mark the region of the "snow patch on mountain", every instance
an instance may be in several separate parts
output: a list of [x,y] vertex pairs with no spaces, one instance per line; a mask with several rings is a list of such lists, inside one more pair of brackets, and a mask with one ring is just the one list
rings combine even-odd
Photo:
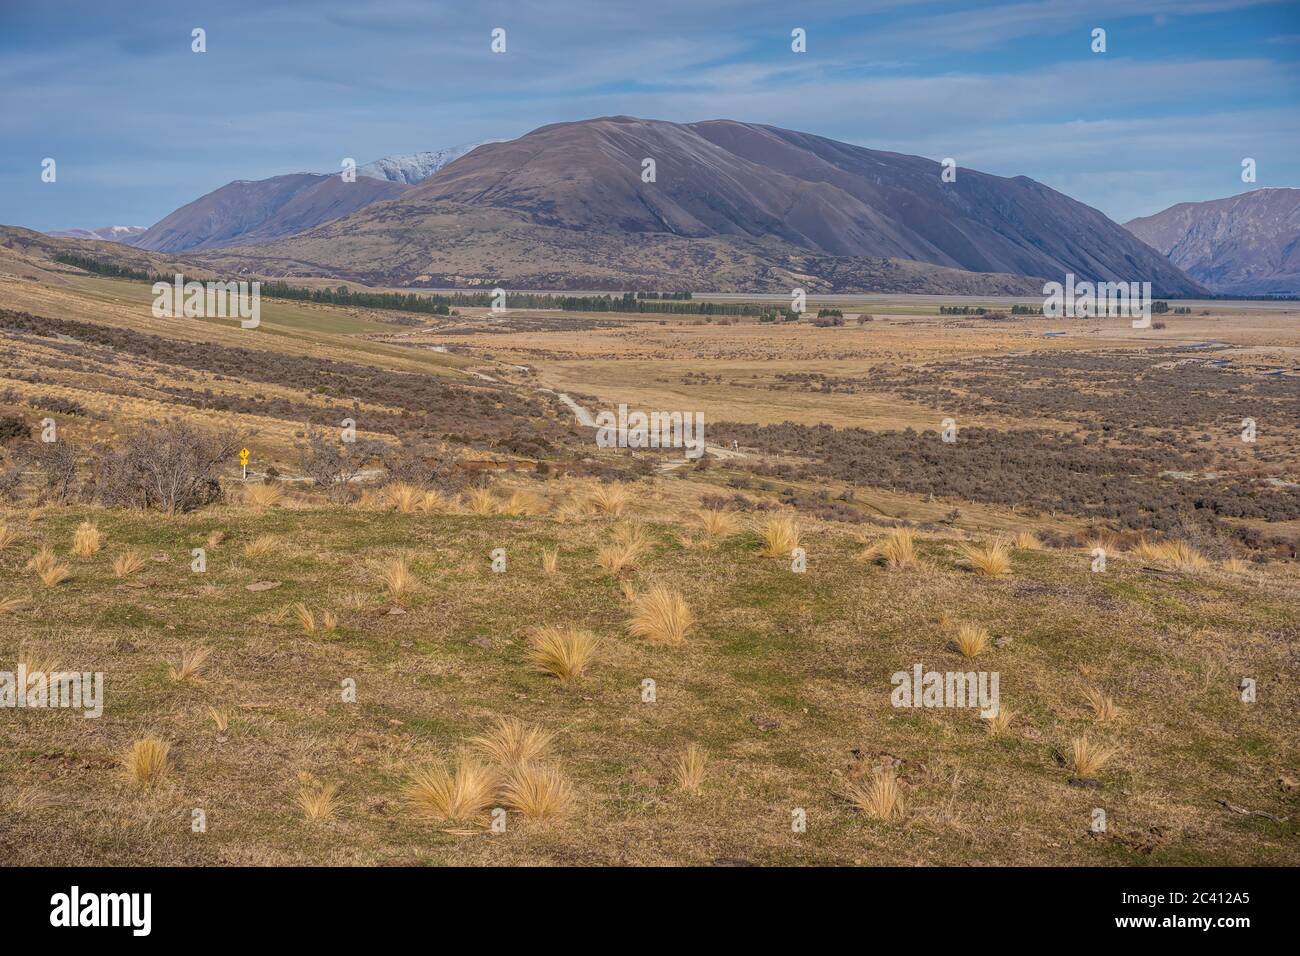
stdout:
[[357,174],[366,177],[410,184],[418,183],[430,177],[441,169],[485,143],[501,142],[501,140],[486,140],[481,142],[410,154],[385,157],[358,167]]

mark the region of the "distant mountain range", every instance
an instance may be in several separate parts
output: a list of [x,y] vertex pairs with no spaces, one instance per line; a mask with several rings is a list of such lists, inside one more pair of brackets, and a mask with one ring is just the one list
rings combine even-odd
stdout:
[[1218,294],[1235,295],[1300,294],[1300,188],[1262,188],[1224,199],[1178,204],[1154,215],[1126,222],[1125,229],[1167,256],[1176,265]]
[[343,182],[339,174],[297,174],[229,184],[175,211],[129,242],[142,249],[185,254],[219,272],[248,272],[280,277],[329,276],[379,284],[560,289],[650,288],[731,291],[879,291],[984,294],[1040,294],[1044,282],[1074,275],[1095,280],[1150,280],[1158,296],[1203,295],[1205,289],[1163,256],[1096,210],[1025,177],[1004,178],[961,167],[954,182],[943,182],[941,164],[919,157],[864,148],[806,133],[724,120],[682,124],[618,116],[545,126],[519,138],[381,159],[360,168],[356,182]]
[[55,231],[48,234],[53,236],[116,242],[124,242],[145,232],[145,227],[139,226],[109,226],[91,230],[81,229],[74,229]]
[[[928,159],[858,147],[806,133],[728,121],[679,124],[620,116],[546,126],[512,141],[484,144],[398,196],[277,242],[231,247],[213,255],[214,268],[274,269],[286,276],[328,274],[387,284],[506,285],[517,288],[665,287],[703,289],[901,291],[1041,292],[1042,282],[1072,272],[1081,278],[1152,281],[1157,295],[1203,294],[1202,287],[1104,215],[1026,177],[1008,179],[961,168],[954,183],[942,182],[940,165]],[[654,160],[653,182],[643,180],[644,160]]]

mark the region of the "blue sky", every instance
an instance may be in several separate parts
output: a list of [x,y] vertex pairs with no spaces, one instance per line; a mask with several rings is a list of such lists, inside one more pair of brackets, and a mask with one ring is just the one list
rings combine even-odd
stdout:
[[[1124,221],[1179,202],[1223,197],[1253,188],[1239,179],[1244,156],[1258,161],[1258,186],[1300,186],[1300,2],[1291,0],[1035,0],[995,3],[859,0],[855,2],[731,2],[727,0],[550,0],[530,2],[383,0],[124,0],[81,2],[0,0],[0,222],[45,230],[118,224],[146,225],[226,182],[300,171],[337,171],[344,156],[362,163],[382,156],[521,134],[548,123],[617,114],[681,121],[728,118],[794,128],[870,147],[942,158],[999,175],[1027,175]],[[808,52],[791,53],[790,30],[806,29]],[[1107,53],[1090,52],[1092,28],[1107,30]],[[191,53],[191,29],[206,29],[208,52]],[[41,183],[41,160],[57,160],[57,183]],[[494,27],[506,29],[506,54],[488,49]]]

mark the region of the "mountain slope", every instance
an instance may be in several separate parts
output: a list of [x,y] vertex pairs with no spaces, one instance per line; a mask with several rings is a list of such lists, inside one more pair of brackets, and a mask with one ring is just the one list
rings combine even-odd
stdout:
[[[835,256],[901,258],[967,270],[1059,278],[1067,272],[1092,279],[1150,279],[1163,294],[1196,293],[1197,285],[1100,213],[1025,177],[1007,179],[961,168],[954,183],[941,183],[939,164],[923,158],[863,148],[808,134],[727,120],[680,124],[617,117],[546,126],[512,142],[486,145],[417,187],[409,198],[494,206],[524,212],[537,223],[562,227],[697,237],[778,238],[810,253]],[[656,183],[641,182],[642,159],[656,160]]]
[[256,181],[234,181],[181,207],[130,241],[133,246],[154,251],[175,252],[288,236],[351,213],[371,203],[396,196],[407,188],[404,184],[362,177],[351,183],[344,183],[339,175],[297,173]]
[[[639,279],[666,287],[788,290],[794,285],[823,290],[948,291],[961,271],[990,276],[957,282],[965,291],[1041,291],[1042,281],[1073,272],[1082,279],[1151,280],[1158,294],[1181,295],[1204,292],[1192,279],[1099,212],[1026,178],[1006,179],[963,169],[954,184],[940,182],[940,165],[927,159],[871,150],[803,133],[727,121],[682,124],[614,117],[545,126],[513,141],[484,144],[398,197],[287,240],[230,250],[225,264],[302,274],[340,274],[389,283],[449,282],[560,289]],[[643,158],[656,160],[656,182],[642,182]]]
[[1152,216],[1135,219],[1125,224],[1126,228],[1149,245],[1168,256],[1172,262],[1220,294],[1259,295],[1274,293],[1300,293],[1300,188],[1262,188],[1235,196],[1206,202],[1178,204]]

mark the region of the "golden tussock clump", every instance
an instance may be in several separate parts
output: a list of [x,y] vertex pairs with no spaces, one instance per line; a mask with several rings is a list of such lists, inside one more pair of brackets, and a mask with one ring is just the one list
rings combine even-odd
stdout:
[[1091,742],[1086,735],[1072,740],[1070,764],[1076,776],[1083,778],[1090,777],[1101,769],[1117,752],[1117,748]]
[[214,548],[218,546],[225,540],[226,534],[224,530],[220,529],[214,529],[208,536],[206,540],[206,546],[209,548]]
[[628,625],[629,632],[635,636],[645,638],[655,643],[683,644],[693,624],[693,615],[680,593],[660,586],[655,586],[634,598],[632,617]]
[[974,658],[987,649],[989,642],[989,632],[982,626],[971,623],[962,623],[958,628],[954,641],[957,650],[965,657]]
[[469,513],[481,516],[488,516],[498,513],[498,501],[487,488],[478,487],[469,489],[464,496],[464,506]]
[[437,513],[441,514],[450,513],[453,509],[454,502],[443,494],[435,490],[426,490],[421,497],[417,507],[422,513]]
[[131,549],[120,554],[113,560],[112,567],[115,576],[119,578],[126,577],[142,569],[146,563],[143,554],[137,550]]
[[302,602],[298,602],[291,606],[292,612],[298,621],[304,633],[310,634],[316,632],[316,620],[313,611]]
[[1015,547],[1020,550],[1040,550],[1042,546],[1040,541],[1034,532],[1027,530],[1019,531],[1014,539]]
[[857,783],[851,784],[846,792],[846,796],[850,803],[862,812],[873,819],[883,821],[901,818],[904,814],[904,802],[894,769],[877,770],[865,784]]
[[588,494],[583,503],[586,510],[595,513],[617,516],[621,516],[631,502],[631,495],[625,486],[617,483],[599,484]]
[[277,536],[270,534],[262,534],[245,544],[242,550],[245,557],[252,559],[262,558],[276,551],[280,546],[280,540]]
[[380,576],[385,587],[392,597],[398,598],[414,589],[417,582],[410,570],[409,565],[405,559],[400,557],[388,560],[380,565]]
[[770,518],[763,528],[763,546],[760,552],[765,557],[779,558],[790,557],[793,550],[799,546],[800,538],[800,530],[792,517],[784,515]]
[[389,506],[394,508],[398,513],[409,514],[418,510],[424,502],[425,490],[407,483],[398,482],[389,485],[383,490],[384,497]]
[[138,787],[146,788],[155,786],[163,780],[169,769],[170,744],[152,735],[133,742],[123,755],[122,760],[123,768],[128,780]]
[[307,821],[322,821],[332,819],[337,811],[336,797],[339,787],[332,783],[306,783],[299,790],[296,796],[296,802]]
[[572,793],[569,783],[558,770],[552,767],[532,764],[521,764],[510,773],[502,789],[502,795],[505,805],[530,819],[539,820],[556,817],[564,813],[571,805]]
[[321,616],[321,630],[326,633],[332,634],[337,630],[338,624],[338,619],[335,613],[329,610],[323,610]]
[[599,643],[598,639],[588,631],[575,627],[544,626],[536,630],[529,639],[530,648],[529,659],[535,669],[553,675],[564,683],[581,678],[595,658]]
[[403,796],[411,812],[417,817],[441,820],[464,820],[480,813],[493,803],[500,787],[500,775],[497,770],[486,765],[470,755],[461,753],[453,774],[441,762],[415,771],[403,789]]
[[103,537],[97,526],[93,522],[83,521],[75,530],[71,552],[74,556],[85,558],[97,554],[102,545]]
[[27,563],[26,569],[34,571],[46,587],[54,587],[64,582],[70,578],[71,572],[68,566],[59,563],[53,552],[47,546],[43,546]]
[[169,666],[169,674],[172,680],[179,683],[184,682],[202,683],[202,675],[211,652],[205,647],[199,647],[192,650],[182,649],[178,664]]
[[639,560],[643,557],[648,547],[648,541],[641,539],[614,543],[603,548],[598,552],[597,561],[600,566],[612,575],[617,575],[626,570],[634,568]]
[[[29,676],[32,686],[37,687],[48,694],[50,688],[50,676],[61,669],[60,661],[52,655],[32,653],[25,649],[21,649],[19,657],[19,663]],[[36,679],[32,677],[37,674],[42,675]]]
[[1092,709],[1094,720],[1099,723],[1106,723],[1117,719],[1121,711],[1112,698],[1097,688],[1087,686],[1084,690],[1084,696]]
[[541,498],[531,492],[523,490],[517,490],[511,493],[510,497],[499,504],[498,509],[501,514],[514,517],[525,516],[536,516],[546,513],[547,505]]
[[0,524],[0,551],[4,551],[11,547],[19,540],[21,536],[17,530],[11,528],[6,524]]
[[1143,538],[1133,549],[1134,555],[1143,560],[1154,561],[1170,564],[1182,571],[1200,571],[1210,567],[1210,560],[1189,543],[1181,540],[1168,540],[1157,542],[1149,542]]
[[1004,539],[999,538],[990,544],[981,545],[971,544],[962,544],[959,549],[964,557],[968,567],[977,574],[987,576],[995,576],[1008,573],[1011,568],[1011,549]]
[[218,731],[224,734],[227,730],[229,725],[230,713],[228,708],[224,707],[219,708],[211,706],[208,709],[208,715],[213,721]]
[[546,549],[542,553],[542,568],[545,574],[550,575],[557,573],[558,567],[558,559],[559,555],[558,550]]
[[470,745],[500,767],[508,770],[537,759],[547,753],[554,738],[554,733],[512,717],[497,718],[492,731],[470,739]]
[[735,518],[730,512],[713,509],[703,509],[698,512],[698,523],[701,530],[708,538],[719,539],[728,537],[738,532],[738,523]]
[[25,603],[22,599],[13,597],[0,598],[0,616],[6,615],[15,611]]
[[905,570],[917,568],[920,564],[915,547],[915,537],[911,528],[892,528],[884,538],[864,549],[858,556],[859,560],[879,561],[889,568],[895,570]]
[[985,722],[985,729],[991,736],[998,737],[1007,732],[1016,714],[1013,710],[1004,706],[1000,706],[997,714],[993,716],[982,718]]
[[707,766],[707,752],[692,741],[678,757],[674,769],[674,778],[679,788],[685,791],[692,792],[698,791],[703,781]]
[[281,504],[286,496],[283,486],[277,482],[256,482],[243,485],[243,499],[246,504],[259,508],[270,508]]

